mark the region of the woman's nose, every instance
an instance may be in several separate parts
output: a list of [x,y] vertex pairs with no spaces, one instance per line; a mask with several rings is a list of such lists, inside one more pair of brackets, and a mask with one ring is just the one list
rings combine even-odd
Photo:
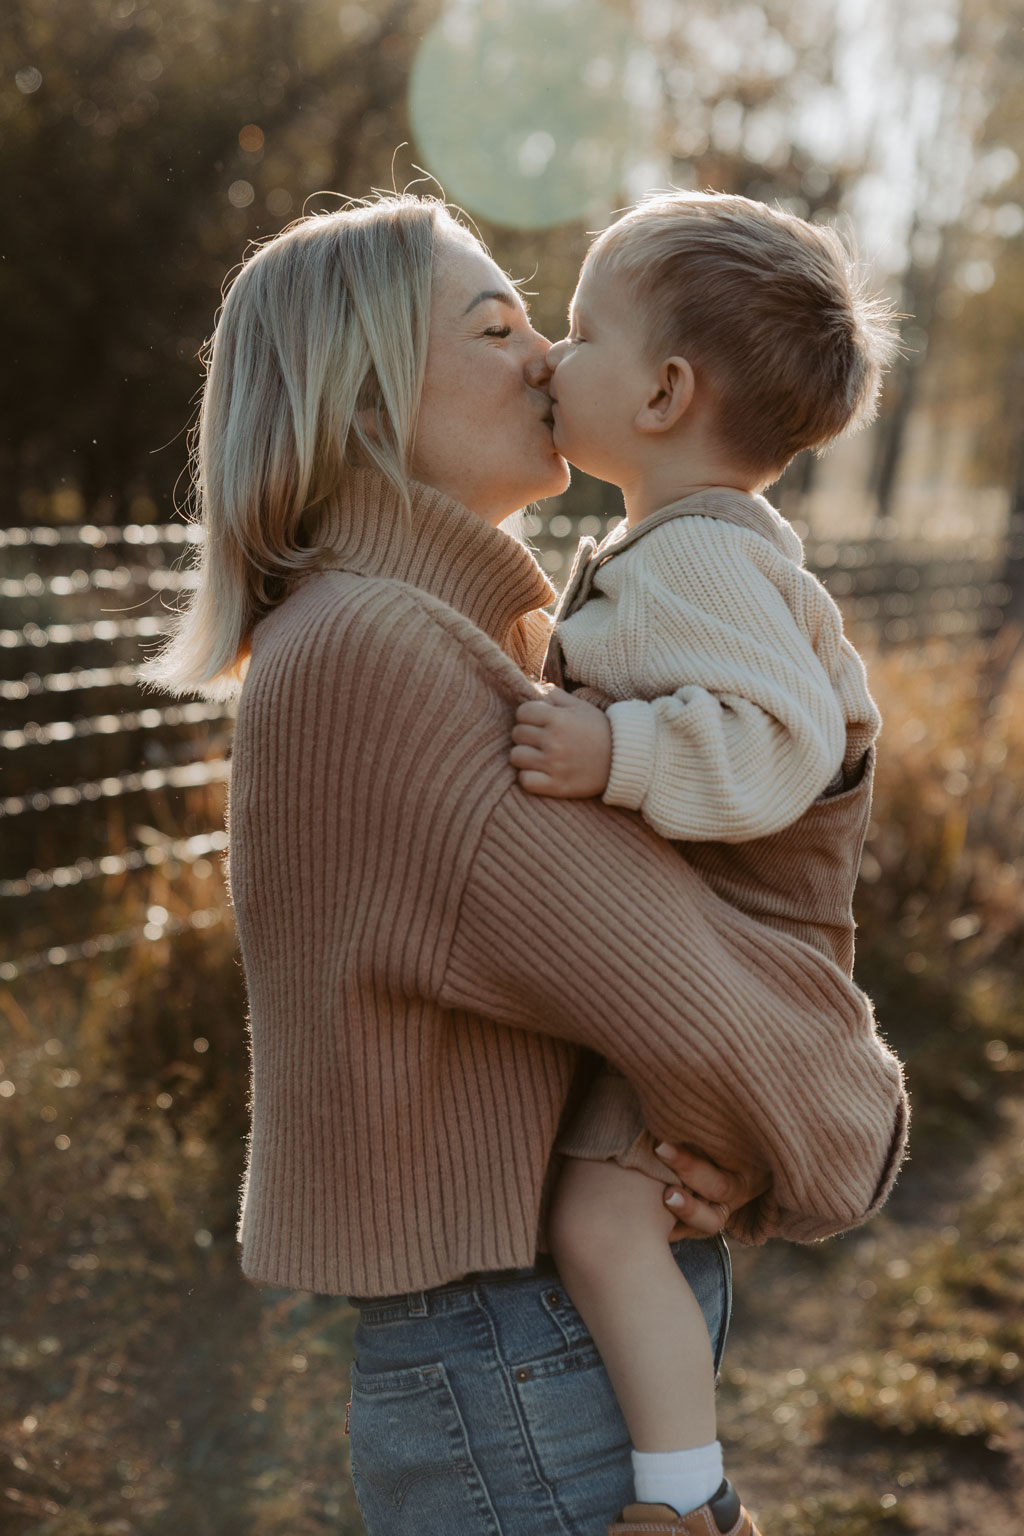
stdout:
[[527,383],[536,388],[545,388],[551,376],[553,369],[549,361],[551,348],[545,339],[538,337],[539,346],[527,362],[525,371]]

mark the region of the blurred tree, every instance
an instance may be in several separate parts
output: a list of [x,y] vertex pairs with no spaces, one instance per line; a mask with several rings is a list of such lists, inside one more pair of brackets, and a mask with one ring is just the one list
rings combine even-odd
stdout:
[[[826,2],[649,0],[638,8],[658,46],[666,105],[665,138],[676,183],[738,192],[783,204],[804,216],[845,219],[906,317],[904,354],[888,379],[875,438],[873,486],[880,514],[890,511],[903,459],[908,425],[917,406],[974,415],[976,453],[983,478],[1010,485],[1014,445],[1023,428],[1009,407],[1008,370],[1020,345],[1021,246],[1020,157],[1024,140],[1022,7],[999,0],[868,0],[857,8]],[[805,457],[793,465],[778,493],[798,498],[810,488],[816,461]]]
[[184,457],[179,443],[159,451],[182,432],[199,380],[198,349],[211,324],[224,274],[239,259],[247,239],[272,232],[323,187],[364,193],[373,181],[387,180],[394,147],[403,137],[404,85],[417,36],[437,8],[432,0],[374,0],[374,4],[274,3],[256,0],[8,0],[0,13],[0,181],[9,191],[0,251],[0,301],[8,328],[0,407],[5,429],[0,464],[10,499],[66,481],[80,489],[89,508],[108,498],[116,516],[137,489],[153,490],[166,504]]
[[[7,216],[0,238],[0,301],[6,321],[6,366],[0,386],[0,468],[12,515],[32,515],[32,496],[64,484],[80,489],[91,517],[118,517],[137,494],[156,498],[165,513],[185,456],[182,440],[202,374],[197,354],[213,323],[223,279],[252,239],[274,232],[323,189],[357,195],[391,180],[395,148],[410,140],[405,94],[419,40],[451,0],[83,0],[8,0],[0,12],[0,183],[7,189]],[[661,95],[661,135],[639,177],[661,162],[664,179],[780,201],[802,215],[851,219],[869,256],[903,287],[902,308],[915,314],[906,369],[889,384],[878,440],[877,483],[883,506],[899,473],[906,423],[915,402],[965,413],[970,398],[1006,481],[1023,428],[1006,410],[1013,348],[1008,317],[1019,305],[1021,256],[1020,105],[1021,31],[1001,0],[866,0],[862,8],[825,0],[606,0],[653,50]],[[521,279],[538,272],[537,322],[558,335],[587,237],[582,222],[534,233],[481,224],[497,259]],[[791,471],[782,494],[809,489],[815,461],[804,457]],[[414,141],[399,159],[398,183],[413,179]]]
[[1024,444],[1024,423],[1020,386],[1024,352],[1024,101],[1020,87],[1024,72],[1024,14],[1018,2],[1015,15],[998,0],[965,0],[959,48],[972,73],[975,128],[961,216],[944,229],[946,280],[940,284],[929,342],[930,366],[926,382],[928,404],[945,418],[966,418],[975,429],[975,474],[983,483],[995,470],[1003,484],[1013,485]]

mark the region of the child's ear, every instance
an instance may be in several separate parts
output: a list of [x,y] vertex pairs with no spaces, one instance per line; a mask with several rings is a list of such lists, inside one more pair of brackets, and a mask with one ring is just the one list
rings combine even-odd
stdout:
[[691,364],[684,357],[674,356],[662,363],[657,375],[656,387],[643,407],[637,413],[634,424],[639,432],[648,434],[665,432],[675,426],[692,404],[696,387],[695,375]]

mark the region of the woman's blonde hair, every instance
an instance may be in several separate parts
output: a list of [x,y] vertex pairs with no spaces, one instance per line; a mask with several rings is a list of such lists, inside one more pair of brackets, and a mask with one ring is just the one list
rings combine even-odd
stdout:
[[256,248],[244,261],[228,288],[209,348],[207,376],[192,446],[192,514],[202,525],[197,585],[187,606],[175,614],[170,638],[140,671],[144,682],[178,693],[193,691],[214,698],[228,698],[240,688],[254,626],[284,595],[288,578],[315,565],[322,552],[310,541],[309,511],[338,492],[348,470],[375,466],[409,505],[409,471],[427,350],[432,269],[438,232],[474,239],[438,199],[407,194],[382,194],[334,212],[305,216]]

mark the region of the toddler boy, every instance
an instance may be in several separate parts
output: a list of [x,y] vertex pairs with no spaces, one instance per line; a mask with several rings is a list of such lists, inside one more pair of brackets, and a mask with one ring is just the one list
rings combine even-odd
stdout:
[[[725,900],[822,950],[849,974],[853,956],[852,894],[868,819],[875,738],[881,723],[860,661],[824,588],[804,569],[801,540],[761,494],[799,450],[820,448],[873,415],[881,373],[896,348],[888,307],[865,296],[836,232],[741,197],[687,193],[652,196],[600,235],[587,254],[572,305],[570,334],[549,353],[555,446],[571,463],[622,488],[627,516],[600,545],[584,540],[560,603],[545,676],[559,687],[518,709],[511,760],[526,792],[565,797],[602,796],[607,803],[637,810],[663,836],[679,841],[689,862]],[[664,1172],[628,1081],[602,1070],[558,1148],[566,1157],[551,1210],[550,1237],[560,1274],[600,1349],[632,1435],[636,1498],[609,1531],[758,1536],[727,1481],[714,1428],[714,1365],[699,1306],[679,1274],[666,1240],[686,1191],[663,1198]],[[751,1242],[761,1236],[751,1210],[730,1213],[728,1231]],[[830,877],[807,882],[791,873],[812,866]],[[826,1235],[810,1222],[795,1237]]]

